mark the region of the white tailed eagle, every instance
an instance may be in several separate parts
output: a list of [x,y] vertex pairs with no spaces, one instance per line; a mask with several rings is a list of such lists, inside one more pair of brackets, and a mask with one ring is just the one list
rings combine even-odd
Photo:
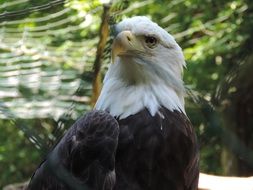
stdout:
[[182,71],[185,64],[184,57],[181,49],[172,36],[159,26],[146,17],[138,16],[124,20],[115,26],[115,36],[112,47],[112,62],[106,75],[101,93],[94,110],[85,115],[73,125],[40,166],[32,177],[28,189],[33,190],[63,190],[68,189],[115,190],[197,190],[199,172],[198,163],[198,150],[195,133],[190,122],[185,113],[184,104],[185,89],[182,79]]

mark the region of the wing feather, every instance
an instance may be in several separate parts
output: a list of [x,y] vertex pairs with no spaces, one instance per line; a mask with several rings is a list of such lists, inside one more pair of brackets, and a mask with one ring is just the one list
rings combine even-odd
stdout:
[[49,154],[47,158],[39,167],[34,174],[27,189],[30,190],[68,190],[66,189],[81,190],[91,189],[94,190],[110,190],[114,187],[115,179],[114,165],[115,159],[115,153],[118,141],[119,129],[117,121],[109,114],[103,111],[92,111],[82,117],[72,126],[61,140]]

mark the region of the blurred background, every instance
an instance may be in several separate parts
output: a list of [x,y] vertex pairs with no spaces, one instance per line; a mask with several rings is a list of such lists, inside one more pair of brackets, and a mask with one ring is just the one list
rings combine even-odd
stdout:
[[102,44],[107,34],[107,28],[124,18],[136,15],[146,15],[173,35],[184,51],[187,64],[187,68],[184,73],[184,78],[188,91],[186,102],[187,113],[193,124],[198,137],[201,155],[200,164],[201,172],[218,175],[225,175],[248,176],[253,175],[253,50],[253,0],[148,0],[143,1],[133,0],[116,0],[111,2],[99,0],[90,1],[86,0],[0,0],[0,189],[7,184],[25,181],[29,179],[35,169],[53,145],[58,140],[77,118],[84,114],[87,110],[91,110],[105,72],[110,61],[110,50],[111,38],[109,33],[106,44]]

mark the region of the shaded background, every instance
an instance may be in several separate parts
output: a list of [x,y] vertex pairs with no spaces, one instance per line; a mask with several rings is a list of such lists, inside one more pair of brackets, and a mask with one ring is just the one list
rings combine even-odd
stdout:
[[[20,182],[27,180],[53,144],[61,137],[64,132],[74,121],[88,110],[92,109],[91,99],[94,89],[94,67],[98,44],[100,39],[99,32],[104,9],[102,1],[74,0],[0,0],[0,188],[9,183]],[[201,171],[209,174],[246,176],[253,175],[253,44],[253,0],[175,0],[115,1],[106,7],[110,10],[109,24],[112,25],[123,18],[135,15],[146,15],[174,36],[184,51],[187,65],[184,75],[185,84],[189,90],[186,105],[187,112],[194,126],[198,136],[201,153]],[[110,61],[110,46],[111,40],[109,37],[102,56],[101,74],[102,78]]]

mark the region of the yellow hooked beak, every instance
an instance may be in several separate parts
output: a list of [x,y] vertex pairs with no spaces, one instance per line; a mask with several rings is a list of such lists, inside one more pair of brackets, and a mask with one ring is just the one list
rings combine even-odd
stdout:
[[127,52],[136,51],[144,51],[144,49],[141,43],[132,32],[128,31],[123,31],[119,33],[114,40],[112,46],[112,63],[114,63],[117,56],[119,56],[129,53]]

